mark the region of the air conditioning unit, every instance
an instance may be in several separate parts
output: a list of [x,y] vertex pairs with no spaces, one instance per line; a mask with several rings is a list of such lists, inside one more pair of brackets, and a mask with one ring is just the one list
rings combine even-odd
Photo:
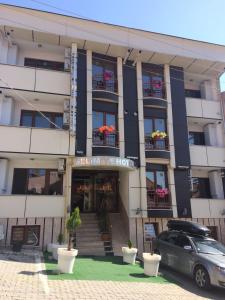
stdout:
[[65,173],[65,159],[59,159],[58,162],[58,172],[61,173]]
[[64,126],[68,126],[69,125],[70,115],[69,117],[69,112],[64,112],[63,117],[63,124]]
[[64,99],[64,111],[69,111],[70,109],[70,99],[66,99],[65,101]]

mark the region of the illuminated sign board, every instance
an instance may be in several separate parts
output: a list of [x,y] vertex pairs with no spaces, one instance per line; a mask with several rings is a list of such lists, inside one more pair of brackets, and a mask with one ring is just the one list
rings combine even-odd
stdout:
[[129,169],[131,170],[134,169],[134,163],[133,161],[129,159],[116,157],[111,157],[97,156],[95,157],[83,157],[75,158],[73,166],[78,168],[93,167],[115,167]]

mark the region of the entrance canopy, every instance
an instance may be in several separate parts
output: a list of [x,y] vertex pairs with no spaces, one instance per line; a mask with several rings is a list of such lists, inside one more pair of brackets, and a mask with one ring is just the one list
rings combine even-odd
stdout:
[[95,156],[91,157],[78,157],[74,158],[73,167],[73,168],[86,169],[93,169],[97,168],[106,169],[125,170],[130,171],[135,169],[133,161],[129,159],[117,157],[103,156]]

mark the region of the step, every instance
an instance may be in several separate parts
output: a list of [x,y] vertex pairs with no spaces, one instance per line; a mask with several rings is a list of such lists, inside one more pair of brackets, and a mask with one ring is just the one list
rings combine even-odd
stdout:
[[89,223],[91,224],[84,224],[80,226],[77,230],[86,229],[96,228],[99,229],[99,228],[98,224],[93,224]]
[[94,236],[96,235],[85,236],[87,235],[83,236],[81,236],[77,237],[77,241],[80,242],[88,242],[97,241],[101,241],[101,236],[99,235]]
[[76,245],[79,249],[79,245],[81,247],[103,247],[104,249],[104,245],[102,241],[91,241],[93,242],[87,241],[86,242],[82,241],[82,242],[78,240],[76,243]]

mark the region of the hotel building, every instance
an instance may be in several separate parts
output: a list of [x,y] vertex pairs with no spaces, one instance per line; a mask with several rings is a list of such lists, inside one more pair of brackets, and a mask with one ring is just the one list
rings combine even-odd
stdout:
[[[140,252],[149,251],[149,234],[155,230],[156,234],[167,229],[167,219],[176,218],[196,221],[210,227],[214,237],[225,244],[225,155],[224,116],[220,99],[219,78],[225,68],[225,46],[213,44],[87,20],[14,6],[0,5],[0,224],[5,237],[0,241],[1,246],[9,246],[17,240],[22,240],[24,247],[37,247],[45,249],[48,243],[56,243],[59,233],[64,233],[65,219],[77,205],[80,209],[83,222],[76,236],[76,244],[81,254],[119,254],[121,246],[130,239]],[[102,221],[106,215],[109,233],[103,239],[98,228],[98,221]]]

